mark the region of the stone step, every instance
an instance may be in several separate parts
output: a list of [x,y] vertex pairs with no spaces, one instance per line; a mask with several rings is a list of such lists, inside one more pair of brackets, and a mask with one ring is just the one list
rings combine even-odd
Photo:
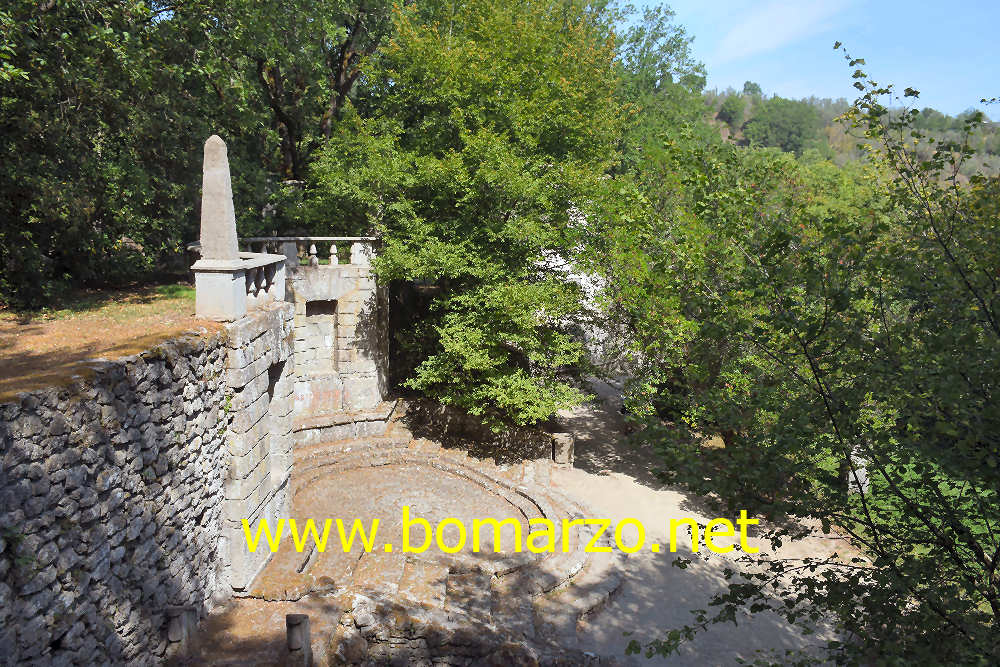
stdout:
[[534,622],[534,608],[532,597],[526,594],[520,594],[516,591],[494,589],[492,612],[492,621],[498,627],[511,634],[518,639],[534,639],[536,632]]
[[[286,534],[281,541],[278,551],[272,555],[268,563],[254,581],[251,587],[247,592],[247,596],[274,601],[285,600],[292,601],[300,599],[316,589],[331,590],[326,581],[321,583],[314,580],[308,575],[303,575],[311,554],[307,552],[296,552],[292,539]],[[268,549],[267,545],[262,537],[262,544],[258,545],[258,549]]]
[[443,451],[440,445],[430,440],[423,438],[410,440],[408,447],[413,451],[420,452],[427,454],[433,453],[436,454]]
[[544,459],[538,459],[524,462],[525,471],[524,476],[525,484],[533,484],[539,487],[547,489],[551,488],[551,478],[552,462]]
[[323,442],[317,444],[299,447],[293,451],[295,463],[307,465],[317,459],[329,459],[361,451],[373,451],[381,449],[395,449],[407,446],[408,441],[397,437],[379,436],[374,436],[358,439],[349,439]]
[[233,599],[222,609],[217,610],[203,621],[185,653],[175,657],[166,664],[179,665],[210,665],[214,667],[229,666],[235,667],[288,665],[290,661],[287,647],[285,618],[288,613],[307,614],[310,619],[311,639],[314,665],[327,664],[327,647],[343,611],[350,608],[350,598],[318,597],[307,597],[295,602],[279,602],[242,598]]
[[[589,555],[583,550],[591,535],[585,527],[579,534],[574,528],[568,536],[568,552],[562,552],[562,519],[579,518],[580,514],[575,506],[552,502],[546,494],[536,492],[532,496],[541,508],[546,517],[553,521],[556,527],[556,552],[526,567],[501,575],[494,583],[494,600],[493,617],[498,626],[506,628],[523,638],[534,639],[538,631],[534,601],[549,591],[566,585],[586,565]],[[576,616],[560,614],[558,618],[546,618],[544,626],[548,633],[566,634],[575,628]]]
[[562,585],[576,574],[588,559],[584,547],[589,539],[589,534],[579,533],[577,527],[571,530],[567,539],[568,552],[562,551],[563,533],[563,520],[577,517],[575,509],[552,504],[544,494],[536,493],[533,497],[542,509],[546,517],[553,522],[555,529],[555,552],[536,557],[535,561],[517,571],[508,573],[498,573],[505,582],[509,579],[509,586],[530,596],[541,595]]
[[352,580],[352,589],[375,594],[394,596],[398,591],[403,575],[407,560],[405,555],[397,552],[385,553],[374,550],[361,557],[353,571]]
[[[589,553],[585,568],[560,587],[534,600],[534,616],[536,627],[541,634],[563,641],[575,640],[577,623],[584,616],[598,611],[620,588],[623,582],[623,564],[625,555],[613,547],[610,553]],[[610,540],[601,539],[598,546],[609,546]]]
[[497,469],[497,473],[498,477],[515,486],[519,486],[523,484],[524,480],[524,463],[515,463]]
[[491,586],[492,575],[476,571],[471,572],[451,573],[447,579],[446,604],[448,608],[455,608],[473,617],[488,622],[491,617],[493,602],[493,594]]
[[446,602],[447,594],[447,583],[449,575],[449,566],[437,564],[421,560],[409,559],[405,565],[402,577],[399,583],[399,595],[412,601],[438,608],[443,608]]
[[334,527],[328,539],[326,551],[319,553],[315,553],[311,559],[305,572],[312,581],[339,588],[346,587],[353,582],[354,571],[359,563],[360,553],[360,547],[355,543],[353,553],[345,553],[342,548]]

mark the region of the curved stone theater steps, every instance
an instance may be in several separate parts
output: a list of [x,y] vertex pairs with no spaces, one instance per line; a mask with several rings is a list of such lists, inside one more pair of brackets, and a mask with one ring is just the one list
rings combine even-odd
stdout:
[[[342,518],[347,531],[356,517],[369,529],[372,518],[380,521],[374,550],[365,553],[356,537],[351,553],[343,553],[335,525],[324,553],[309,547],[298,553],[286,531],[280,547],[246,593],[225,612],[237,626],[253,617],[248,608],[272,621],[268,606],[284,609],[317,607],[324,599],[337,608],[338,618],[312,622],[314,651],[345,664],[404,658],[403,653],[418,662],[447,657],[474,662],[507,650],[511,659],[528,657],[550,664],[576,664],[584,658],[559,648],[574,635],[579,618],[600,607],[621,585],[622,552],[588,554],[584,549],[593,535],[591,528],[575,528],[566,536],[568,551],[561,551],[563,519],[581,519],[587,514],[580,505],[546,486],[551,462],[531,461],[500,467],[491,460],[477,460],[458,449],[446,449],[430,441],[410,439],[407,432],[390,427],[383,436],[320,443],[296,448],[291,487],[291,517],[301,524],[311,517],[321,530],[323,520]],[[409,505],[413,517],[427,518],[433,526],[447,517],[461,518],[468,532],[465,549],[449,555],[433,544],[425,553],[402,553],[400,517],[403,505]],[[530,519],[546,518],[554,522],[556,551],[552,553],[514,552],[510,525],[501,533],[499,553],[494,553],[491,529],[484,530],[481,553],[471,551],[473,518],[515,519],[526,542]],[[226,664],[238,644],[211,640],[221,626],[231,635],[235,628],[214,618],[192,658],[203,664]],[[462,636],[464,643],[439,647],[418,631],[421,626]],[[418,545],[425,535],[422,527],[414,526],[410,535]],[[446,544],[456,544],[457,530],[443,533]],[[611,546],[610,535],[603,535],[596,544]]]

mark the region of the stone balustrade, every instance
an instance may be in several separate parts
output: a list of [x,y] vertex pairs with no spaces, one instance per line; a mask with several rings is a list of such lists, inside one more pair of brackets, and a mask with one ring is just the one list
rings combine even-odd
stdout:
[[[197,262],[194,267],[196,286],[196,311],[198,316],[224,321],[233,321],[252,311],[260,309],[274,302],[284,301],[286,292],[286,256],[277,254],[246,252],[239,252],[237,261],[231,266],[221,267],[201,266]],[[199,244],[190,244],[187,249],[197,255],[201,249]]]
[[283,255],[242,252],[238,254],[243,262],[247,307],[248,311],[258,309],[270,303],[277,301],[283,301],[285,297],[285,263],[286,259]]
[[286,269],[295,270],[304,263],[309,266],[337,266],[343,264],[358,266],[369,266],[378,240],[374,237],[295,236],[271,236],[269,237],[250,237],[238,239],[241,246],[252,252],[280,254],[286,257]]

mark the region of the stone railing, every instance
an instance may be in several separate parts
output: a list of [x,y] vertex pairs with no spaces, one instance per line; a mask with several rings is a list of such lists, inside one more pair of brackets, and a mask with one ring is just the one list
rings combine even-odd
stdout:
[[369,266],[378,239],[374,237],[285,236],[239,238],[239,244],[251,252],[280,254],[286,257],[286,268],[293,270],[304,264],[311,266],[336,266],[342,264],[361,266]]
[[[201,303],[195,307],[202,316],[231,321],[250,311],[263,307],[270,303],[285,300],[286,266],[287,259],[284,255],[254,252],[239,252],[237,264],[216,269],[212,267],[201,268],[195,262],[196,285],[200,277],[203,288],[200,294]],[[188,243],[187,250],[190,256],[198,260],[201,255],[201,243]]]
[[[304,256],[309,267],[338,268],[341,263],[337,245],[350,243],[349,266],[366,267],[370,265],[377,239],[370,237],[254,237],[238,239],[227,149],[221,138],[214,135],[205,142],[200,235],[197,249],[199,257],[191,267],[195,277],[197,316],[222,321],[236,321],[248,312],[285,299],[286,272],[297,270],[301,266],[300,256]],[[322,262],[318,254],[316,242],[328,249]]]
[[239,256],[243,263],[247,305],[248,310],[256,309],[276,301],[283,301],[285,297],[285,265],[286,259],[283,255],[251,252],[240,252]]
[[218,136],[214,135],[206,141],[204,153],[200,238],[197,249],[199,257],[191,267],[195,276],[196,316],[221,321],[235,321],[247,314],[248,310],[258,309],[274,302],[285,301],[285,288],[286,256],[278,254],[239,252],[230,172],[226,145]]

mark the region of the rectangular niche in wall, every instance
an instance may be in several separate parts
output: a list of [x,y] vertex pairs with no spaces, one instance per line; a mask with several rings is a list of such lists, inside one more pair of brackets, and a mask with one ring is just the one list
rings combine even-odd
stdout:
[[304,360],[304,366],[307,372],[314,374],[328,374],[337,372],[337,355],[336,351],[337,331],[337,314],[338,302],[334,300],[315,300],[306,302],[305,327],[305,336],[309,352]]

